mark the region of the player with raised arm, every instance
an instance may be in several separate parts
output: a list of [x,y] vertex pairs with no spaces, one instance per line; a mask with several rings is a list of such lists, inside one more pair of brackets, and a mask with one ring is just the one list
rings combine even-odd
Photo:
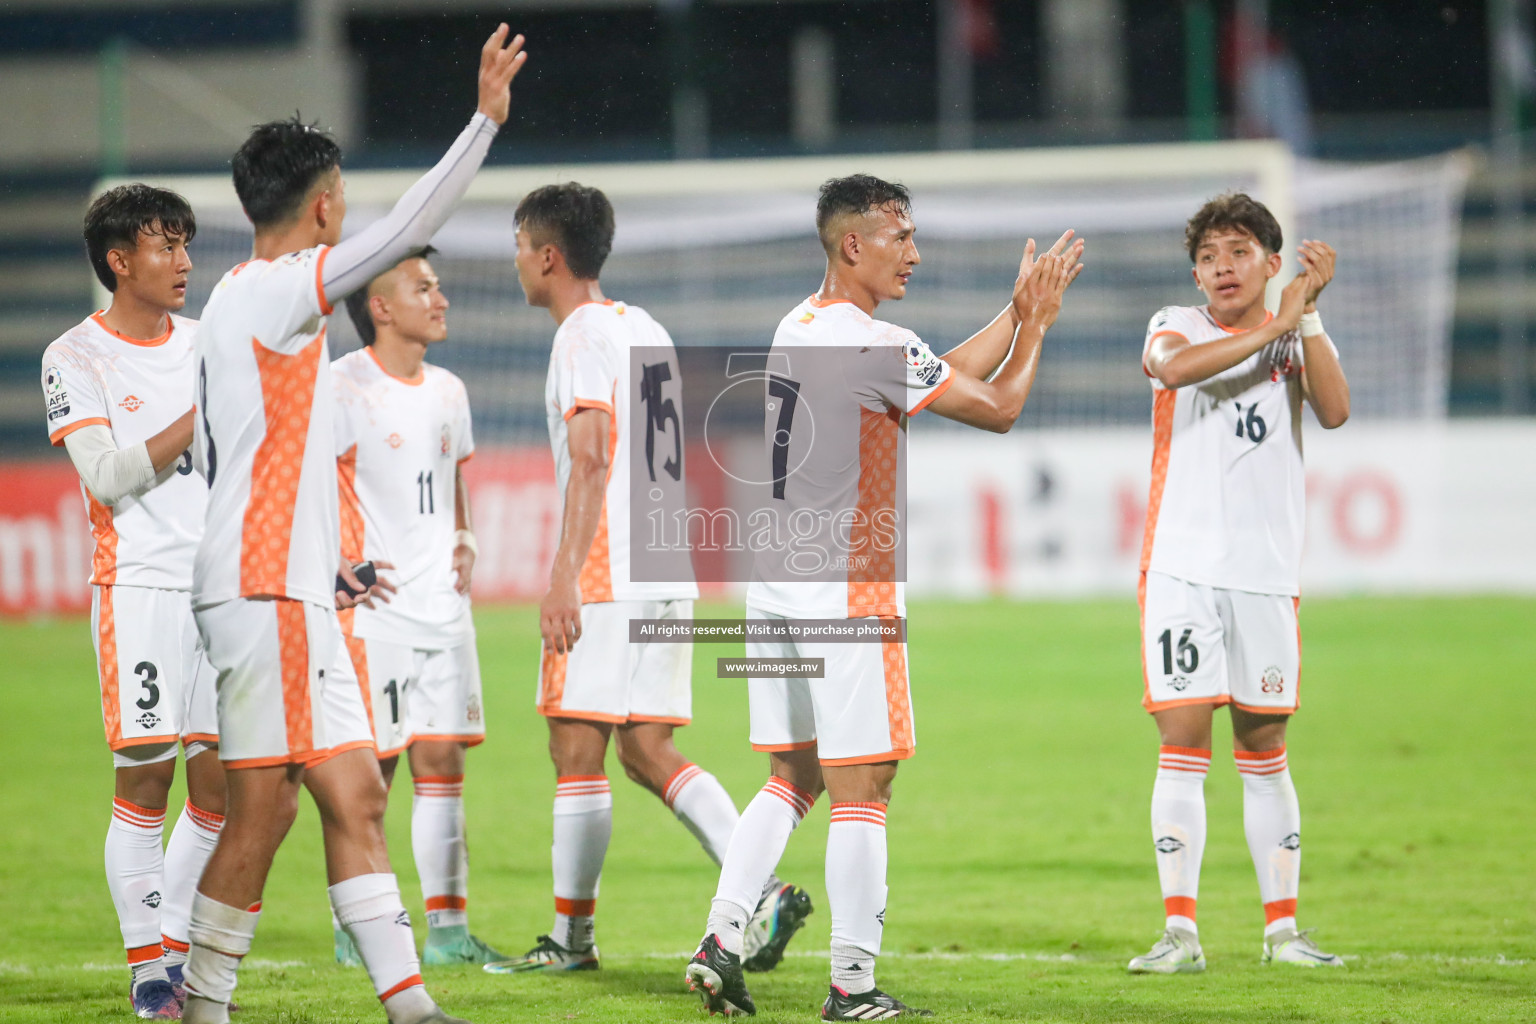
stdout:
[[1265,918],[1263,961],[1343,967],[1340,957],[1321,951],[1296,925],[1300,856],[1300,814],[1285,750],[1286,725],[1299,706],[1300,638],[1297,618],[1305,510],[1301,407],[1305,399],[1325,429],[1338,428],[1349,416],[1349,387],[1314,304],[1334,273],[1335,251],[1324,242],[1305,240],[1298,249],[1301,271],[1284,289],[1275,315],[1265,309],[1266,283],[1281,271],[1281,228],[1269,210],[1245,194],[1231,192],[1206,203],[1187,224],[1185,240],[1196,284],[1208,299],[1204,306],[1162,308],[1150,321],[1142,361],[1154,394],[1152,478],[1140,578],[1144,705],[1155,717],[1162,744],[1151,804],[1152,829],[1166,916],[1164,936],[1128,964],[1131,973],[1191,973],[1205,968],[1194,917],[1206,832],[1204,782],[1210,765],[1214,708],[1230,704],[1235,758],[1243,782],[1245,833],[1258,877]]
[[[180,316],[192,263],[186,249],[196,231],[195,214],[181,195],[134,183],[111,189],[91,203],[83,230],[91,267],[112,298],[108,309],[93,314],[49,345],[43,356],[42,383],[51,442],[65,447],[78,474],[94,541],[92,622],[106,735],[115,766],[115,793],[105,852],[107,877],[132,973],[131,1000],[139,1018],[178,1019],[192,894],[224,821],[224,779],[218,756],[213,672],[198,638],[191,605],[192,559],[202,530],[207,487],[191,473],[194,321]],[[164,850],[162,835],[178,742],[184,744],[189,798]]]
[[[469,593],[477,547],[471,527],[469,496],[461,468],[474,451],[467,391],[457,375],[425,361],[430,346],[446,341],[448,301],[429,259],[437,251],[429,246],[414,251],[347,298],[347,312],[365,346],[332,363],[343,558],[352,564],[366,560],[392,563],[397,586],[388,603],[343,610],[338,617],[369,710],[385,785],[391,785],[401,751],[407,751],[414,788],[411,834],[429,924],[422,960],[427,965],[488,962],[505,958],[468,932],[468,862],[462,794],[467,748],[484,740],[481,682]],[[338,961],[360,964],[348,934],[338,925],[335,932]]]
[[225,828],[194,897],[184,1020],[224,1023],[240,960],[250,950],[271,860],[296,815],[299,788],[308,787],[320,811],[333,910],[355,943],[391,1024],[451,1021],[425,993],[409,923],[388,858],[382,823],[387,799],[362,698],[344,647],[335,610],[367,592],[341,558],[332,392],[325,332],[334,301],[366,285],[436,233],[467,189],[509,111],[509,84],[526,58],[503,23],[480,51],[478,111],[439,163],[407,191],[387,217],[341,242],[345,203],[338,147],[327,135],[294,119],[257,127],[232,160],[235,189],[255,231],[253,259],[224,275],[206,306],[196,346],[199,380],[194,459],[210,484],[206,527],[194,564],[194,610],[218,680],[220,736],[229,794]]
[[[611,736],[627,776],[662,799],[718,865],[738,820],[735,805],[717,779],[678,752],[672,733],[691,719],[691,644],[630,644],[630,619],[689,619],[697,590],[695,582],[637,582],[632,578],[629,503],[631,448],[645,442],[631,435],[630,410],[638,402],[669,412],[645,449],[653,488],[680,498],[684,493],[680,371],[668,332],[641,308],[605,298],[598,277],[613,244],[614,209],[601,191],[570,183],[540,188],[525,197],[515,211],[518,277],[530,305],[547,309],[557,324],[546,387],[546,412],[563,508],[561,537],[539,614],[543,645],[536,709],[547,718],[552,758],[557,775],[552,848],[556,924],[525,956],[485,968],[493,972],[597,969],[594,910],[612,823],[612,798],[603,763]],[[811,908],[802,890],[765,877],[752,901],[778,907],[768,938],[784,944]],[[630,363],[633,348],[659,350],[639,381],[632,378]]]
[[[899,451],[910,417],[925,408],[971,426],[1004,433],[1019,417],[1035,376],[1045,333],[1059,314],[1063,293],[1080,271],[1083,243],[1068,232],[1038,260],[1029,241],[1010,303],[987,327],[940,358],[911,331],[872,317],[880,302],[902,299],[919,259],[907,189],[868,175],[851,175],[822,185],[815,218],[828,263],[820,290],[789,311],[777,328],[768,363],[787,370],[766,382],[765,443],[773,452],[772,502],[782,518],[799,517],[825,525],[805,546],[839,554],[815,580],[794,580],[794,566],[759,554],[746,599],[748,620],[771,621],[805,618],[902,620],[905,597],[892,557],[869,557],[861,568],[851,554],[882,550],[870,532],[883,517],[898,525]],[[831,987],[820,1013],[827,1020],[872,1020],[923,1014],[876,988],[873,966],[881,948],[886,902],[886,815],[898,762],[912,756],[915,746],[905,643],[895,639],[879,643],[747,642],[747,658],[824,659],[824,678],[751,678],[749,684],[751,745],[770,754],[771,778],[745,810],[728,849],[702,941],[685,974],[711,1013],[756,1013],[741,970],[743,931],[763,879],[775,868],[792,833],[824,788],[832,801],[825,874],[831,913]],[[795,408],[814,416],[814,429],[796,425]]]

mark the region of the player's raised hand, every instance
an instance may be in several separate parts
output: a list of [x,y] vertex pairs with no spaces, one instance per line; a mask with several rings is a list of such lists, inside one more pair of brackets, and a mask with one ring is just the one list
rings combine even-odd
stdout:
[[1304,267],[1291,282],[1286,285],[1281,294],[1280,303],[1274,319],[1274,327],[1283,333],[1296,328],[1308,302],[1308,296],[1314,284],[1312,272]]
[[1022,277],[1015,287],[1014,309],[1021,322],[1045,329],[1052,325],[1059,314],[1064,293],[1081,272],[1084,265],[1080,258],[1084,248],[1084,240],[1078,239],[1069,246],[1065,243],[1070,233],[1057,243],[1063,250],[1057,253],[1057,247],[1034,260],[1027,276]]
[[[1029,237],[1025,246],[1014,288],[1016,314],[1019,305],[1017,298],[1030,274],[1036,259],[1036,241]],[[1073,229],[1068,229],[1058,239],[1048,252],[1049,255],[1059,256],[1064,254],[1075,233]],[[1083,241],[1079,238],[1073,247],[1078,255],[1082,253]]]
[[1301,265],[1311,278],[1306,301],[1307,308],[1313,306],[1321,292],[1331,280],[1334,274],[1336,251],[1327,243],[1315,240],[1304,240],[1298,248],[1298,258]]
[[507,41],[509,26],[502,22],[482,46],[478,84],[478,111],[499,125],[504,124],[510,114],[510,84],[526,61],[527,55],[523,50],[524,36],[519,34]]

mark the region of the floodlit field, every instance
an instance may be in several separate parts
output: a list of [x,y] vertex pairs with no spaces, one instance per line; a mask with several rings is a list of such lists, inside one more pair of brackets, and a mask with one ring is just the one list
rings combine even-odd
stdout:
[[[1161,906],[1147,820],[1157,735],[1141,709],[1134,603],[919,603],[912,608],[912,666],[920,751],[900,772],[890,813],[890,898],[879,984],[948,1020],[1115,1021],[1529,1021],[1536,1017],[1536,758],[1532,755],[1536,601],[1513,599],[1304,601],[1303,709],[1288,743],[1303,810],[1304,862],[1299,918],[1325,948],[1350,958],[1345,972],[1260,966],[1262,911],[1241,827],[1241,790],[1220,719],[1208,796],[1210,831],[1199,911],[1209,969],[1203,976],[1129,977],[1123,966],[1161,932]],[[2,625],[7,763],[0,856],[0,1018],[8,1022],[128,1020],[127,974],[101,864],[111,789],[86,622]],[[598,912],[603,971],[571,977],[487,976],[476,968],[428,969],[428,984],[447,1009],[476,1021],[695,1021],[703,1012],[680,982],[715,885],[715,870],[680,824],[613,764],[616,821]],[[472,754],[467,790],[472,856],[472,929],[508,954],[523,952],[552,923],[548,852],[554,779],[533,697],[538,638],[531,608],[485,609],[478,617],[491,739]],[[334,967],[317,817],[307,801],[268,883],[262,922],[238,992],[244,1022],[383,1021],[363,973]],[[780,873],[810,890],[819,908],[776,973],[748,978],[763,1021],[810,1021],[826,993],[828,921],[821,869],[827,817],[824,797],[793,839]],[[695,722],[678,744],[745,804],[763,780],[767,761],[747,748],[743,684],[715,680],[714,659],[740,648],[696,648]],[[408,908],[424,928],[408,837],[410,793],[397,791],[390,816],[392,847]]]

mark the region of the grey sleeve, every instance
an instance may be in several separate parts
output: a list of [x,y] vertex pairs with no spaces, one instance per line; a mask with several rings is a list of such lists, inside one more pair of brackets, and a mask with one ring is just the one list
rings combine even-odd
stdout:
[[390,213],[352,238],[340,242],[327,253],[322,278],[326,303],[332,306],[396,264],[411,249],[426,245],[448,219],[479,169],[499,128],[484,115],[477,112],[443,158],[402,196]]

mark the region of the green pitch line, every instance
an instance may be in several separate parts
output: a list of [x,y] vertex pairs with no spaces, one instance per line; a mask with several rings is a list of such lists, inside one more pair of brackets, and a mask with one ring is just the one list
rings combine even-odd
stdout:
[[[1300,921],[1350,962],[1347,970],[1309,973],[1258,964],[1263,919],[1241,826],[1241,791],[1221,716],[1208,791],[1209,833],[1199,913],[1209,970],[1201,976],[1129,977],[1122,967],[1160,932],[1161,910],[1147,820],[1157,736],[1142,710],[1134,603],[917,603],[910,632],[919,754],[901,769],[890,811],[891,894],[879,984],[954,1021],[1530,1021],[1536,997],[1536,820],[1531,813],[1536,601],[1509,598],[1305,600],[1302,708],[1288,743],[1305,822]],[[1,624],[8,764],[0,849],[0,1021],[128,1021],[127,977],[100,863],[111,789],[86,623]],[[476,1021],[699,1021],[702,1011],[681,985],[683,954],[695,944],[715,882],[715,869],[668,811],[611,767],[616,823],[598,911],[605,970],[579,977],[491,977],[472,969],[428,969],[427,980],[446,1008]],[[550,926],[549,815],[554,780],[533,698],[538,639],[532,608],[484,609],[478,616],[490,740],[469,756],[472,928],[502,950],[521,951]],[[238,993],[247,1024],[383,1020],[362,973],[333,967],[316,813],[307,802],[271,876],[262,923]],[[827,815],[823,799],[792,839],[781,873],[810,890],[818,908],[777,972],[749,979],[763,1021],[811,1021],[825,993],[829,918],[821,873]],[[745,803],[761,784],[766,760],[745,748],[745,685],[715,678],[715,659],[743,652],[727,644],[696,649],[695,725],[679,733],[679,746]],[[389,826],[406,904],[423,925],[408,836],[409,794],[393,800]],[[700,616],[740,614],[727,606],[700,606]]]

